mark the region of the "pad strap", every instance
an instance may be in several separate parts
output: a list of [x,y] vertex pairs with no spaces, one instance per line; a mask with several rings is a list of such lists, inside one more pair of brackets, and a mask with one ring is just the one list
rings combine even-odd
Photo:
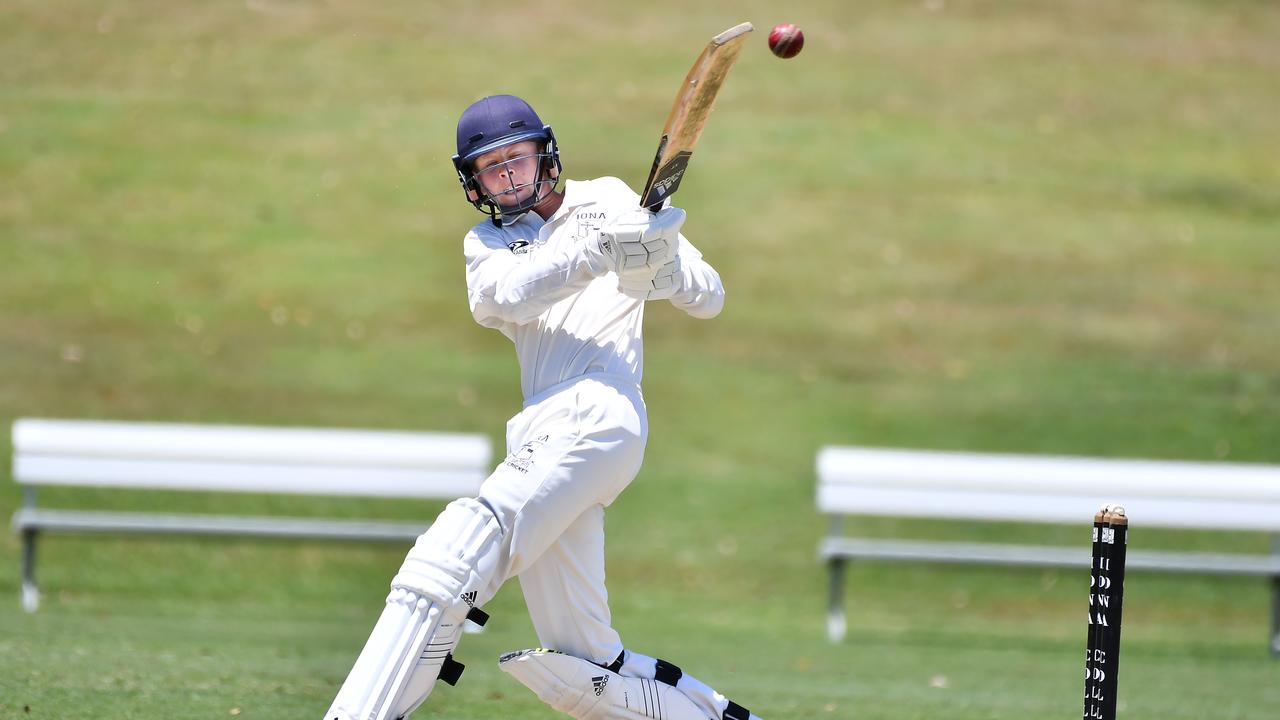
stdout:
[[455,686],[465,668],[465,664],[455,661],[451,653],[446,655],[440,667],[439,680],[451,686]]
[[678,666],[658,658],[656,662],[655,679],[658,681],[674,687],[676,686],[683,674],[682,670]]
[[621,669],[625,662],[626,651],[624,649],[613,662],[607,665],[603,664],[597,664],[601,667],[615,673],[620,673]]

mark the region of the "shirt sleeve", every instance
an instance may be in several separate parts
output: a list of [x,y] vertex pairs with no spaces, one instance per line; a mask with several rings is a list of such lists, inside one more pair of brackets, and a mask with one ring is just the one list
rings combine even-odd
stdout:
[[681,291],[669,299],[672,304],[695,318],[708,319],[715,317],[723,310],[725,291],[718,272],[704,260],[700,251],[681,234],[678,249],[682,276]]
[[549,249],[552,243],[530,246],[528,252],[517,254],[507,247],[501,236],[484,232],[481,225],[469,232],[464,240],[464,253],[466,258],[469,304],[474,318],[482,326],[501,329],[504,324],[522,325],[532,321],[557,302],[583,289],[597,275],[578,244],[559,250]]

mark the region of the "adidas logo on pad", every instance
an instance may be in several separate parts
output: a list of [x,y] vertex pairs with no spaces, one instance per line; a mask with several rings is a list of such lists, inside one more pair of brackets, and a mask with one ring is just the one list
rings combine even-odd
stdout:
[[464,593],[459,597],[469,606],[474,607],[474,603],[477,596],[477,591],[471,591]]
[[597,697],[601,696],[607,685],[609,679],[608,676],[597,676],[592,678],[593,685],[595,694]]

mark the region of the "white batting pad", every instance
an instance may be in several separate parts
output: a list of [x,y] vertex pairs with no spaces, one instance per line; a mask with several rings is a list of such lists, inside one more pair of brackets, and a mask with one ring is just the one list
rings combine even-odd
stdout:
[[396,695],[406,682],[413,665],[410,661],[419,655],[420,649],[436,631],[442,610],[441,606],[425,598],[396,588],[388,597],[386,607],[347,678],[325,716],[325,720],[352,720],[368,718],[387,719]]
[[624,661],[618,671],[623,677],[651,679],[675,687],[687,697],[707,715],[720,720],[762,720],[744,707],[739,705],[669,662],[641,654],[628,649],[624,656]]
[[687,697],[674,687],[653,680],[624,677],[588,661],[555,651],[539,648],[510,653],[499,659],[500,668],[517,679],[550,706],[579,720],[712,720]]
[[387,605],[356,662],[326,715],[324,720],[397,720],[418,707],[432,690],[460,636],[460,628],[471,606],[482,603],[500,559],[502,531],[496,519],[486,506],[475,499],[461,499],[450,503],[410,551],[393,581]]
[[[452,662],[452,653],[456,648],[460,639],[460,624],[442,621],[421,652],[409,675],[389,717],[397,719],[407,717],[425,701],[442,675],[442,670],[447,663]],[[460,673],[463,667],[458,664],[455,672]],[[446,681],[452,683],[456,678]]]

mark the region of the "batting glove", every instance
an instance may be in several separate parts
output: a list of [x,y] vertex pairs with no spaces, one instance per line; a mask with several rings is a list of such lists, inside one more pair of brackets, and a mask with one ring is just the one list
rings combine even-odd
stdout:
[[610,271],[620,274],[635,271],[660,268],[674,258],[678,242],[679,231],[686,217],[685,212],[678,208],[665,208],[655,214],[640,210],[625,214],[611,221],[601,228],[594,243],[589,243],[586,251],[594,269],[600,274]]
[[669,299],[680,291],[682,281],[680,257],[676,254],[671,261],[653,270],[636,271],[619,274],[619,290],[627,296],[644,301]]

